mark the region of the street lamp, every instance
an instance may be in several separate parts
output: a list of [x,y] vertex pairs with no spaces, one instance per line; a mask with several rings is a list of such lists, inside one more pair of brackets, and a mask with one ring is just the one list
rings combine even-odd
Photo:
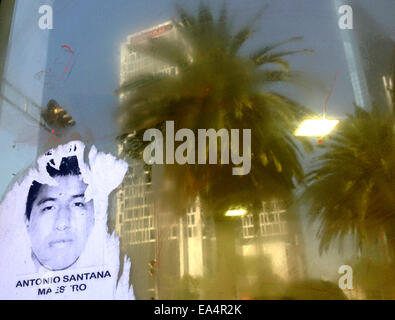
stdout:
[[232,209],[228,210],[225,214],[225,216],[244,216],[247,212],[247,210],[242,208],[238,209]]
[[[308,119],[303,121],[293,134],[296,136],[312,136],[321,137],[325,136],[331,132],[336,126],[340,121],[335,119],[332,120],[326,119],[326,115],[327,103],[332,93],[333,85],[325,101],[324,106],[323,115],[322,119]],[[335,83],[338,72],[337,71],[334,80]],[[321,141],[323,140],[319,140],[319,142]]]
[[317,136],[322,137],[330,133],[336,126],[339,122],[339,120],[329,120],[324,118],[322,119],[311,119],[305,120],[303,121],[295,132],[295,136]]

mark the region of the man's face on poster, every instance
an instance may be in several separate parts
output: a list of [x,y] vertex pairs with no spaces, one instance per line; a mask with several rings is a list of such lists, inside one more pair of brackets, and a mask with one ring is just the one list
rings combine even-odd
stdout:
[[76,262],[83,251],[87,240],[94,223],[94,212],[92,200],[85,203],[84,196],[85,190],[87,186],[79,175],[66,175],[53,178],[58,182],[58,186],[41,185],[37,198],[33,202],[28,230],[30,236],[33,253],[42,266],[52,270],[62,270],[68,268]]

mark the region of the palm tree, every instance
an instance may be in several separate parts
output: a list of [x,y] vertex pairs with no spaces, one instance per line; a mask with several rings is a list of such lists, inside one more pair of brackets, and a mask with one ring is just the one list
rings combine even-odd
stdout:
[[[309,212],[313,220],[320,220],[320,253],[326,251],[337,239],[342,240],[349,234],[353,235],[360,249],[368,249],[377,244],[393,252],[394,248],[395,204],[395,180],[394,176],[395,162],[395,147],[394,114],[382,111],[376,107],[370,112],[356,106],[354,113],[341,122],[335,132],[320,147],[323,153],[313,161],[315,168],[308,175],[307,183],[309,184],[303,197],[311,203]],[[386,252],[390,259],[391,252]]]
[[357,283],[357,288],[365,297],[365,299],[395,299],[395,283],[394,264],[388,263],[385,257],[379,258],[375,256],[363,256],[349,260],[347,264],[353,267],[354,283]]
[[125,145],[125,153],[133,158],[142,159],[143,150],[149,143],[142,140],[145,129],[158,128],[164,133],[164,124],[167,119],[175,122],[175,131],[181,128],[189,128],[197,135],[197,129],[251,129],[251,172],[246,175],[232,175],[233,164],[200,165],[196,164],[165,164],[164,180],[168,189],[169,185],[175,187],[164,195],[165,200],[173,199],[177,206],[173,210],[184,212],[185,205],[199,195],[206,212],[215,218],[219,268],[231,272],[232,264],[225,263],[235,257],[233,229],[235,220],[223,215],[231,207],[243,207],[252,212],[259,212],[263,199],[279,198],[290,199],[295,185],[303,179],[304,175],[300,161],[302,149],[311,150],[307,140],[294,141],[293,133],[300,121],[310,114],[308,110],[290,99],[274,91],[272,85],[279,82],[298,83],[302,74],[291,71],[285,56],[310,51],[306,50],[276,51],[281,46],[292,41],[301,41],[300,36],[262,47],[248,55],[241,55],[240,50],[253,33],[255,24],[262,15],[262,10],[239,31],[233,31],[224,5],[216,20],[207,5],[200,4],[199,13],[195,16],[181,7],[177,7],[177,20],[172,22],[180,36],[175,39],[157,38],[140,45],[135,49],[177,68],[177,76],[147,74],[131,80],[117,92],[128,93],[129,99],[118,111],[122,122],[120,139]]

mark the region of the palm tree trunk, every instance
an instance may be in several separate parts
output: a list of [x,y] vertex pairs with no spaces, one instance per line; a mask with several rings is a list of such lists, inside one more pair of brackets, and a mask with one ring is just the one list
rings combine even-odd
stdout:
[[387,240],[387,238],[384,230],[382,230],[381,233],[381,240],[383,248],[384,253],[387,263],[390,263],[391,261],[389,251]]
[[220,299],[236,299],[236,289],[237,267],[235,241],[235,219],[224,220],[223,219],[215,221],[216,244],[217,250],[217,267],[218,297]]

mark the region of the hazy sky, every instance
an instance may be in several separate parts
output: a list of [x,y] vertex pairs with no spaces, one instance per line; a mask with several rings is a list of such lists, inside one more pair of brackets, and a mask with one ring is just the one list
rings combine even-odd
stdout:
[[[84,132],[87,127],[93,131],[96,141],[111,147],[116,131],[112,118],[112,113],[117,104],[117,98],[113,92],[119,85],[120,44],[126,40],[127,35],[163,22],[174,16],[174,1],[164,0],[145,1],[127,0],[106,1],[102,0],[74,0],[64,1],[56,0],[54,7],[54,29],[50,31],[50,38],[47,67],[53,69],[54,61],[61,56],[61,45],[69,45],[75,53],[71,72],[66,82],[53,88],[47,87],[44,93],[44,101],[53,98],[66,106],[77,123],[76,129]],[[302,70],[326,83],[326,88],[321,91],[314,89],[296,95],[302,102],[315,111],[320,112],[336,71],[339,73],[333,94],[328,105],[328,112],[334,115],[341,115],[352,110],[353,95],[334,9],[333,1],[295,0],[266,1],[269,5],[265,14],[258,25],[260,30],[251,40],[248,46],[255,47],[301,35],[305,39],[303,43],[292,44],[287,48],[309,48],[316,52],[311,55],[296,55],[290,58],[294,69]],[[395,5],[390,6],[391,1],[379,0],[374,5],[368,1],[360,1],[376,19],[380,21],[387,31],[395,30],[390,18],[395,9]],[[253,16],[264,1],[239,0],[228,1],[236,25]],[[196,9],[198,1],[178,1],[188,7]],[[213,8],[217,9],[222,5],[221,1],[209,1]]]

